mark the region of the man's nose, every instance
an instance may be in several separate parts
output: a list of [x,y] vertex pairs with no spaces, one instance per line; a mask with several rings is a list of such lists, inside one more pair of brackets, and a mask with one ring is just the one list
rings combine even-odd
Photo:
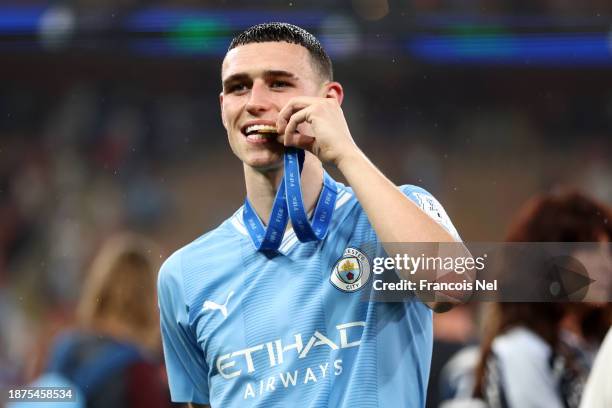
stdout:
[[246,105],[246,109],[249,113],[253,115],[260,114],[265,111],[269,110],[272,104],[267,86],[264,81],[256,80],[253,84],[250,92],[250,96],[248,100]]

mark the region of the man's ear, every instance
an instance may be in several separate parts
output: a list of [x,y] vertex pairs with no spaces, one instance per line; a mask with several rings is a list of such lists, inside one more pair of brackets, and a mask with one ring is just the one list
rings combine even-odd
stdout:
[[326,94],[325,92],[325,97],[328,98],[335,98],[338,102],[339,105],[341,105],[343,100],[344,96],[343,88],[341,84],[337,82],[330,82],[325,84]]
[[223,112],[223,92],[220,92],[219,97],[220,109],[222,122],[225,128],[227,129]]

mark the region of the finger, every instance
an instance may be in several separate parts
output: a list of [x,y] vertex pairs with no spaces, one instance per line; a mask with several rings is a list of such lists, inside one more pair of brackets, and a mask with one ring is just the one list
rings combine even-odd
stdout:
[[294,139],[294,144],[293,146],[303,149],[307,150],[311,150],[312,146],[314,145],[315,139],[314,137],[306,135],[299,133],[294,134],[296,135]]
[[283,143],[286,147],[297,147],[303,149],[310,149],[316,140],[315,137],[303,134],[297,131],[290,135],[286,134]]
[[283,144],[286,146],[294,146],[295,142],[295,138],[298,136],[294,133],[288,134],[290,133],[284,133],[284,137]]
[[287,125],[290,119],[294,114],[302,109],[304,109],[310,105],[303,103],[292,103],[294,104],[289,104],[282,109],[279,114],[277,121],[277,131],[280,133],[284,133]]
[[299,134],[297,131],[297,126],[301,123],[305,122],[310,123],[311,108],[305,108],[298,111],[292,115],[289,120],[283,133],[285,136],[285,145],[287,145],[288,137],[291,143],[296,133]]
[[280,133],[284,133],[285,128],[290,119],[292,115],[301,110],[311,105],[317,98],[309,97],[297,97],[291,99],[281,110],[278,117],[277,122],[277,131]]
[[292,146],[295,147],[300,147],[313,141],[314,141],[315,137],[303,134],[296,130],[293,134],[286,134],[283,141],[283,144],[288,147]]

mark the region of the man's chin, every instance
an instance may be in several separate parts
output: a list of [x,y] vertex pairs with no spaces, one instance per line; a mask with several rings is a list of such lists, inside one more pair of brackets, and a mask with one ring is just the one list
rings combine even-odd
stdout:
[[283,168],[283,159],[282,155],[280,156],[269,157],[263,158],[253,158],[244,162],[248,166],[255,170],[263,172],[270,171],[278,170]]

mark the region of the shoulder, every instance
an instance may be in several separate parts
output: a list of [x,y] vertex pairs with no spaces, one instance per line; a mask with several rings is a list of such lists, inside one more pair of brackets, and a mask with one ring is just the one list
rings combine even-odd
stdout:
[[158,290],[161,303],[164,293],[178,295],[185,297],[185,288],[193,278],[207,270],[215,270],[211,266],[221,259],[230,249],[234,249],[239,244],[241,236],[231,224],[236,214],[214,229],[202,235],[193,241],[178,249],[167,258],[162,265],[158,277]]
[[[398,187],[402,193],[420,207],[424,211],[434,218],[442,218],[442,214],[447,215],[443,207],[440,203],[430,192],[423,188],[418,186],[407,184],[403,184]],[[359,204],[351,188],[343,185],[342,183],[337,183],[339,193],[338,200],[348,201],[349,205],[346,207],[351,208],[359,205]]]
[[546,364],[552,352],[551,347],[541,338],[529,329],[522,327],[517,327],[496,338],[493,342],[492,346],[493,350],[503,363],[516,365],[521,360],[529,361],[531,365],[540,363]]
[[430,192],[423,188],[418,186],[408,184],[404,184],[399,187],[403,194],[416,204],[423,211],[448,231],[457,241],[461,241],[460,236],[443,206]]
[[553,374],[550,362],[550,358],[552,354],[552,348],[541,338],[529,329],[522,327],[517,327],[500,336],[493,341],[492,348],[498,359],[502,380],[510,406],[543,406],[561,408],[563,404],[559,394],[559,378]]
[[609,386],[609,379],[612,374],[612,327],[608,332],[597,356],[592,370],[584,390],[583,398],[581,404],[581,408],[594,407],[600,408],[612,406],[612,390]]
[[[430,192],[423,188],[418,186],[405,184],[398,187],[402,193],[419,207],[423,211],[448,231],[457,241],[461,241],[461,237],[454,226],[450,218],[442,205]],[[340,223],[348,217],[355,218],[367,222],[367,217],[351,188],[341,183],[336,182],[338,193],[336,209],[338,211],[337,222]]]
[[430,192],[423,188],[418,186],[407,184],[405,184],[398,187],[404,194],[419,206],[423,210],[431,216],[440,217],[439,211],[446,214],[442,205]]

